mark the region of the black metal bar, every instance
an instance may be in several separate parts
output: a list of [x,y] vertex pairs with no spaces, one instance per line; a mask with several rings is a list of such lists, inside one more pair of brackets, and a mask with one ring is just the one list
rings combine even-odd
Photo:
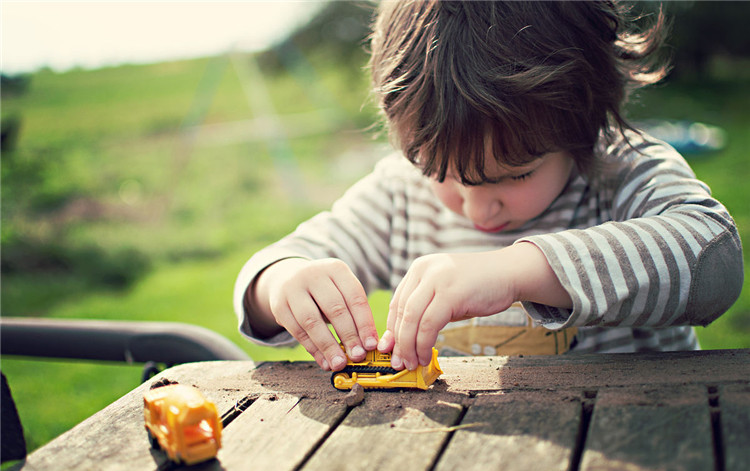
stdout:
[[246,353],[228,339],[208,329],[190,324],[171,322],[80,320],[1,317],[0,322],[0,354],[7,355],[124,362],[135,363],[155,362],[170,365],[200,361],[223,360],[251,360]]

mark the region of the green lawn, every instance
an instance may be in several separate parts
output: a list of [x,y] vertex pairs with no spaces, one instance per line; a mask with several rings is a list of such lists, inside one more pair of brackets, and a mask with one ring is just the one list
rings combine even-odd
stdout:
[[[372,111],[359,111],[367,96],[366,77],[358,72],[359,82],[327,65],[317,67],[315,87],[292,75],[268,73],[267,79],[274,109],[252,109],[241,89],[239,71],[227,57],[141,66],[130,66],[56,74],[45,70],[34,75],[26,95],[3,97],[3,121],[20,116],[22,126],[16,149],[2,156],[2,239],[3,247],[2,316],[179,321],[203,326],[221,333],[242,347],[255,360],[306,359],[302,349],[270,349],[258,347],[240,338],[232,311],[231,294],[235,277],[244,261],[255,251],[291,231],[297,223],[329,205],[344,188],[371,168],[374,142],[363,130],[363,118],[372,122]],[[129,366],[2,358],[2,372],[8,377],[27,435],[29,449],[35,449],[139,384],[140,366]],[[327,116],[334,116],[335,127],[323,132],[314,130],[292,139],[261,137],[252,140],[190,135],[189,126],[241,122],[274,113],[285,116],[314,112],[324,101]],[[325,101],[331,90],[342,90],[335,101]],[[313,115],[301,125],[315,124],[320,118]],[[292,192],[283,180],[295,182]]]
[[[292,230],[297,223],[326,207],[350,183],[368,171],[384,142],[362,131],[375,115],[367,100],[367,79],[359,64],[339,65],[311,56],[315,76],[265,72],[276,114],[302,116],[304,135],[282,138],[238,139],[214,127],[210,134],[191,135],[186,125],[237,122],[268,114],[269,110],[251,106],[243,93],[237,69],[226,58],[207,59],[56,74],[45,70],[34,75],[27,94],[2,97],[2,120],[20,116],[22,128],[15,151],[4,153],[2,163],[2,316],[179,321],[207,327],[238,343],[255,361],[308,358],[301,349],[268,349],[253,345],[239,337],[231,304],[233,281],[242,264],[253,252]],[[707,83],[676,83],[647,92],[633,108],[633,116],[699,120],[724,127],[728,134],[728,147],[718,154],[691,159],[697,175],[708,183],[735,216],[744,240],[750,240],[750,199],[746,153],[750,145],[750,101],[745,83],[714,81]],[[30,449],[35,449],[138,385],[141,367],[2,358],[2,371],[8,378],[25,427]],[[750,348],[750,290],[745,289],[735,307],[712,325],[697,330],[704,348]],[[376,293],[371,299],[382,331],[388,293]],[[315,131],[316,125],[332,116],[335,128]],[[304,117],[325,107],[326,115]]]

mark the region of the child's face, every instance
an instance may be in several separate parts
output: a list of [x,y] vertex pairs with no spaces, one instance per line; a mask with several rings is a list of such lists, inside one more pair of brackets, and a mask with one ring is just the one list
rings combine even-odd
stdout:
[[433,190],[443,204],[452,211],[471,220],[477,229],[484,232],[498,232],[516,229],[528,221],[540,215],[556,198],[562,191],[568,181],[574,162],[568,152],[552,152],[521,167],[505,167],[493,161],[486,164],[485,173],[493,182],[474,186],[463,185],[449,170],[444,182],[432,181]]

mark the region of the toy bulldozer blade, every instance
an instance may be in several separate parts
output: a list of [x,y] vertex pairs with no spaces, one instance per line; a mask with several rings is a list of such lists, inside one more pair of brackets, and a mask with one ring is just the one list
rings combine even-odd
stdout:
[[334,387],[341,390],[351,389],[355,384],[359,384],[364,388],[419,388],[425,390],[443,373],[437,361],[438,351],[433,348],[431,362],[426,366],[418,365],[416,369],[412,371],[404,369],[400,371],[393,369],[390,365],[391,353],[381,353],[377,351],[368,352],[364,362],[354,362],[350,360],[344,369],[333,373],[331,377],[331,382]]

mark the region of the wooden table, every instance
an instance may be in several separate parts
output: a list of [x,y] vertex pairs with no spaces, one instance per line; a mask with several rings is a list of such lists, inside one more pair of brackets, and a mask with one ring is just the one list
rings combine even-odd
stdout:
[[[427,391],[366,391],[364,402],[347,407],[344,393],[331,388],[330,375],[308,362],[287,363],[215,362],[185,364],[163,372],[160,376],[199,387],[224,413],[224,444],[216,460],[197,465],[191,469],[348,470],[494,469],[511,470],[562,470],[639,469],[744,471],[750,469],[750,349],[699,352],[517,357],[440,358],[444,375]],[[150,450],[143,424],[142,397],[146,383],[35,452],[19,467],[25,470],[148,470],[173,468],[160,453]]]

